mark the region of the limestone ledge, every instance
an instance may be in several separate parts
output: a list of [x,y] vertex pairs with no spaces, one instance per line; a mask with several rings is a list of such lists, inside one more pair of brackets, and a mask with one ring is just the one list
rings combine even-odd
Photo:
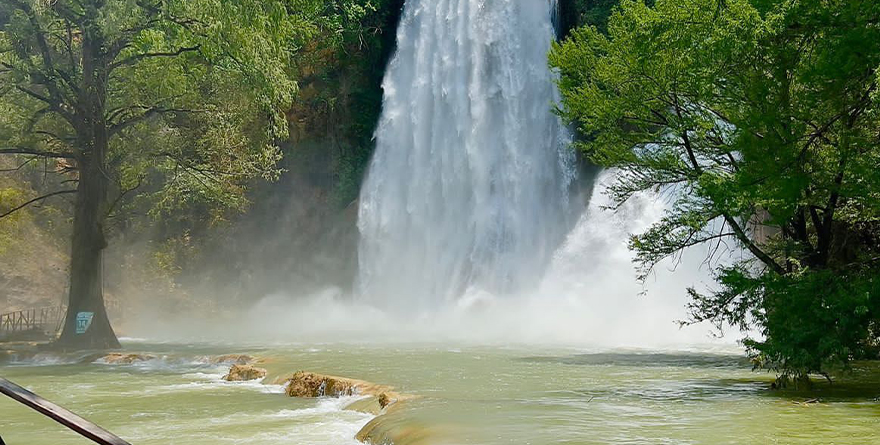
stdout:
[[158,357],[148,354],[126,353],[109,353],[93,361],[97,363],[112,365],[126,365],[153,360],[154,360]]
[[397,419],[391,419],[392,415],[400,411],[408,401],[415,399],[415,396],[397,392],[393,387],[350,378],[300,371],[293,374],[274,379],[271,383],[285,385],[285,393],[291,397],[337,397],[355,395],[368,396],[348,405],[345,409],[372,414],[377,416],[361,429],[356,436],[357,440],[369,444],[384,444],[425,443],[418,440],[422,429],[404,425]]
[[223,380],[233,382],[257,380],[265,378],[267,371],[266,369],[256,367],[246,364],[233,364],[227,374],[223,378]]

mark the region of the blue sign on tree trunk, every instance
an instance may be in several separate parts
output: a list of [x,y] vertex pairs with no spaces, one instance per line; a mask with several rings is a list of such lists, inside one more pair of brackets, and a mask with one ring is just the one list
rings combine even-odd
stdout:
[[83,334],[87,331],[90,326],[94,316],[94,312],[78,312],[76,318],[76,334]]

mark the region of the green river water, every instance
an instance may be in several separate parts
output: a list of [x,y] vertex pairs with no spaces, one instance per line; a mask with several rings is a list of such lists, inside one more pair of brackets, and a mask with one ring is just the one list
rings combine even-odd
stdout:
[[[363,345],[341,344],[258,347],[125,343],[127,352],[153,353],[157,359],[132,365],[107,365],[45,355],[0,366],[0,374],[86,417],[135,444],[357,444],[353,435],[374,416],[343,409],[352,399],[292,399],[282,394],[282,387],[257,383],[227,383],[219,379],[229,366],[210,364],[209,356],[230,353],[247,353],[261,358],[272,377],[300,370],[346,376],[394,386],[400,391],[418,396],[387,417],[388,425],[409,431],[412,443],[455,444],[880,444],[880,368],[865,364],[834,385],[819,384],[811,391],[769,391],[772,375],[754,372],[742,355],[698,352],[550,349],[535,347],[453,347],[433,345]],[[0,434],[8,445],[79,444],[88,442],[8,398],[0,399]],[[818,397],[819,403],[801,403]]]

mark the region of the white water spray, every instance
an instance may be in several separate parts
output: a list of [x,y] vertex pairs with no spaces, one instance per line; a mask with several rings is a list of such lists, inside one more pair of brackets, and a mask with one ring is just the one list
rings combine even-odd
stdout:
[[408,0],[397,35],[398,48],[385,76],[383,113],[376,133],[377,147],[360,199],[359,296],[383,308],[418,310],[434,308],[468,293],[500,295],[520,294],[536,288],[552,256],[572,226],[568,192],[576,175],[569,133],[551,110],[557,95],[546,57],[554,36],[555,0]]

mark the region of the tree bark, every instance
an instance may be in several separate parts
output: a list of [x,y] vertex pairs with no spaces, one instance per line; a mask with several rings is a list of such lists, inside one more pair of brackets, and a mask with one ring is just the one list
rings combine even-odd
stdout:
[[[105,117],[105,108],[108,79],[108,70],[103,50],[104,40],[96,21],[83,26],[82,84],[77,103],[77,121],[74,126],[81,152],[77,159],[79,170],[79,179],[74,214],[68,309],[63,330],[58,342],[60,348],[68,350],[101,349],[113,349],[121,347],[110,324],[104,303],[103,288],[103,252],[107,245],[104,232],[107,204],[107,197],[110,180],[107,162],[109,146],[109,131]],[[91,10],[90,18],[96,19],[98,15],[96,10]]]
[[67,314],[61,336],[58,341],[60,348],[69,350],[112,349],[121,348],[118,340],[110,324],[105,307],[103,293],[103,252],[107,244],[103,232],[104,211],[108,181],[104,173],[92,162],[86,161],[82,167],[75,207],[72,248],[71,252],[69,296]]

